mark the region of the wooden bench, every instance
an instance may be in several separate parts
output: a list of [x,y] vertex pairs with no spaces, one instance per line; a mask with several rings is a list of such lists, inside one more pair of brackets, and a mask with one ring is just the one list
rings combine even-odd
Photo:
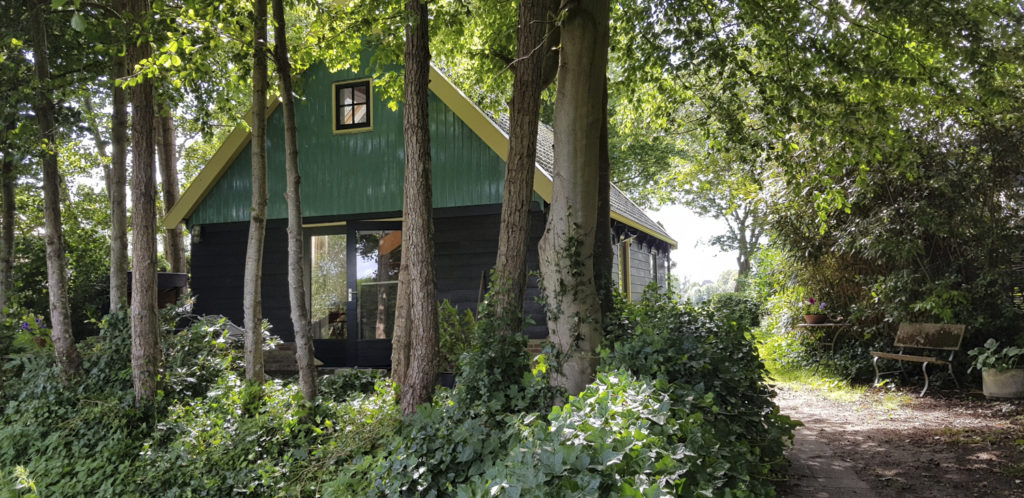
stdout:
[[[876,374],[873,385],[878,387],[880,374],[901,373],[902,370],[879,372],[877,364],[879,359],[889,359],[901,362],[905,361],[922,363],[922,368],[925,378],[925,385],[920,395],[922,398],[929,387],[929,380],[927,368],[928,364],[946,365],[958,389],[958,382],[953,372],[952,363],[955,353],[960,349],[966,325],[955,324],[906,323],[900,324],[893,346],[900,348],[898,353],[872,352],[874,368]],[[930,353],[932,356],[905,354],[905,348],[912,348],[922,350],[926,354]],[[944,351],[950,351],[947,359],[942,359],[938,355],[944,355]]]

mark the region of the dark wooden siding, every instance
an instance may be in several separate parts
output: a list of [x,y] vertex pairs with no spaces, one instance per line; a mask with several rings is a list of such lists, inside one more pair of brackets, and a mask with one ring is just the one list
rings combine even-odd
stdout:
[[[486,278],[495,261],[500,223],[498,208],[492,206],[476,210],[474,214],[458,215],[458,210],[443,210],[435,219],[435,259],[439,299],[447,299],[458,308],[475,310],[480,296],[481,276]],[[247,223],[204,224],[200,230],[200,242],[192,244],[192,290],[196,297],[195,314],[223,315],[239,326],[243,323],[242,300],[242,284],[248,227]],[[263,295],[263,314],[272,326],[271,332],[288,342],[295,340],[290,317],[286,262],[287,258],[286,224],[281,221],[269,221],[266,235],[262,289]],[[526,331],[531,338],[544,338],[547,334],[543,310],[536,300],[540,293],[536,277],[530,276],[524,304],[526,313],[536,323]],[[539,267],[537,245],[544,228],[544,215],[538,208],[531,213],[531,228],[528,258],[528,271],[535,272]]]
[[[628,279],[629,283],[628,296],[630,300],[635,301],[640,299],[646,286],[653,281],[657,283],[660,289],[665,290],[667,286],[668,268],[670,264],[670,248],[667,243],[643,234],[637,234],[636,230],[614,221],[612,225],[613,238],[616,242],[613,246],[613,253],[612,274],[617,288],[621,288],[620,281],[620,268],[623,257],[622,251],[628,246]],[[654,268],[652,273],[651,257],[654,256]]]
[[[194,310],[196,314],[222,315],[241,327],[243,323],[242,303],[244,266],[249,223],[204,224],[200,230],[200,241],[191,243],[191,287],[196,299]],[[287,281],[287,252],[286,223],[277,221],[270,221],[266,230],[262,287],[263,315],[272,325],[271,334],[280,335],[286,341],[293,340],[293,329],[291,325]]]
[[[494,212],[480,215],[441,217],[435,218],[435,240],[436,270],[439,299],[446,299],[459,308],[475,310],[479,301],[481,282],[485,283],[496,258],[500,225],[500,214],[495,206]],[[526,331],[530,338],[542,338],[547,336],[544,312],[537,299],[540,293],[536,277],[532,274],[528,281],[524,305],[525,313],[536,323]],[[534,273],[540,268],[537,246],[544,229],[545,217],[539,209],[531,211],[530,224],[530,237],[527,264],[529,272]]]

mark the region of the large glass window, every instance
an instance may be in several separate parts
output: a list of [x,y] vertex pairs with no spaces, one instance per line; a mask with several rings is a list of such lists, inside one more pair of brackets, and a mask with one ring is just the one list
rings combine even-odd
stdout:
[[357,232],[358,244],[358,277],[360,340],[391,339],[393,334],[399,270],[401,259],[401,230],[361,230]]
[[347,332],[346,304],[348,300],[347,283],[347,264],[346,260],[347,238],[345,234],[310,236],[311,252],[310,256],[311,270],[311,283],[310,288],[312,331],[314,339],[346,339]]
[[334,84],[334,131],[338,132],[371,127],[370,80],[353,82],[340,82]]

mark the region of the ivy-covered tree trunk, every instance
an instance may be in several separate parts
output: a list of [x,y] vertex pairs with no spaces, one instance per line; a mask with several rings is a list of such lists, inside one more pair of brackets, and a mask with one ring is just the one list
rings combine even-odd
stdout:
[[299,373],[299,383],[305,399],[311,402],[315,400],[317,392],[313,344],[310,329],[310,321],[306,298],[303,255],[303,237],[300,187],[301,181],[298,164],[298,153],[292,79],[286,36],[285,12],[282,0],[272,0],[272,7],[275,24],[275,61],[279,80],[284,120],[285,143],[286,197],[288,217],[288,279],[291,317],[296,341],[296,357]]
[[430,401],[436,383],[438,363],[438,315],[434,266],[430,143],[428,113],[429,52],[427,6],[422,0],[410,0],[406,2],[405,93],[404,128],[406,157],[403,214],[403,261],[399,272],[408,274],[405,279],[399,278],[399,285],[406,284],[408,290],[399,292],[399,300],[406,299],[402,306],[404,314],[404,340],[399,343],[409,351],[404,354],[406,361],[400,387],[400,403],[404,414],[413,414],[418,405]]
[[[161,180],[161,189],[165,213],[171,209],[179,200],[179,187],[176,150],[176,138],[174,122],[171,109],[165,107],[162,111],[158,110],[155,123],[157,142],[158,161]],[[165,228],[164,241],[165,256],[170,266],[170,272],[187,273],[187,267],[182,227],[179,225],[173,228]]]
[[[131,129],[132,135],[132,265],[131,306],[133,383],[137,403],[154,398],[157,391],[157,377],[160,359],[160,325],[157,310],[157,291],[156,176],[154,130],[154,93],[152,79],[144,79],[132,87],[130,93],[133,116]],[[129,64],[132,68],[140,61],[150,57],[152,50],[146,38],[129,43],[128,51]],[[127,5],[130,18],[140,25],[151,14],[149,0],[129,0]]]
[[600,139],[603,116],[602,103],[607,63],[609,28],[609,3],[605,1],[579,3],[563,0],[565,15],[561,31],[561,44],[554,123],[555,143],[552,199],[545,232],[540,242],[540,262],[547,308],[550,338],[559,351],[558,365],[551,377],[552,385],[564,387],[569,394],[580,393],[593,378],[597,363],[596,350],[602,338],[602,316],[594,278],[594,244],[597,221]]
[[60,177],[58,168],[57,141],[55,119],[55,105],[49,94],[50,71],[46,27],[44,15],[50,8],[50,1],[40,0],[31,8],[30,31],[36,78],[35,98],[33,104],[43,142],[40,146],[43,175],[44,214],[46,257],[51,324],[51,332],[57,363],[65,380],[79,373],[81,369],[81,358],[76,347],[72,331],[70,308],[67,291],[66,257],[64,247],[60,206]]
[[521,0],[519,7],[519,19],[512,99],[510,105],[509,153],[503,195],[497,259],[495,269],[495,296],[496,312],[500,325],[499,332],[507,334],[518,333],[522,326],[523,301],[526,284],[526,260],[529,231],[529,208],[533,194],[533,181],[535,172],[537,138],[541,93],[550,82],[545,80],[544,70],[547,58],[554,57],[551,48],[552,33],[557,2],[553,0]]
[[[0,196],[2,196],[2,212],[0,212],[0,316],[6,317],[6,310],[13,287],[13,268],[15,224],[16,220],[15,187],[16,179],[14,158],[12,152],[8,150],[4,154],[0,169]],[[0,143],[5,143],[7,135],[15,129],[17,123],[12,119],[5,124],[0,139]]]
[[[111,232],[109,290],[111,312],[117,312],[127,300],[128,247],[126,193],[127,176],[128,132],[127,94],[117,80],[128,75],[125,56],[115,54],[113,64],[111,139],[111,161],[107,183],[111,217]],[[112,7],[120,13],[125,7],[125,0],[113,0]]]
[[254,0],[253,90],[251,148],[252,178],[251,213],[243,281],[243,307],[245,335],[245,345],[244,349],[246,377],[249,381],[262,384],[264,380],[262,322],[261,283],[267,204],[266,112],[267,82],[266,42],[267,36],[267,0]]

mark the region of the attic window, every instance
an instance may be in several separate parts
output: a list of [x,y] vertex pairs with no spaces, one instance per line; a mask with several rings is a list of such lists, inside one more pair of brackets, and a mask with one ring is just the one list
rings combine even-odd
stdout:
[[339,82],[334,84],[334,132],[340,132],[371,128],[370,83],[370,79],[361,81]]

